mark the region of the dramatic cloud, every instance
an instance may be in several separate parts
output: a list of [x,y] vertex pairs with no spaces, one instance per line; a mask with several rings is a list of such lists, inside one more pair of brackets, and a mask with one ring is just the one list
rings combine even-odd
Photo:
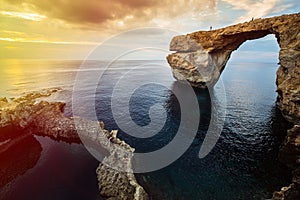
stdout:
[[[220,28],[233,23],[251,20],[252,17],[256,18],[291,13],[299,12],[300,5],[299,1],[291,0],[180,0],[65,0],[2,0],[0,4],[0,52],[4,52],[0,57],[30,57],[39,57],[50,52],[48,57],[55,57],[64,58],[68,51],[76,59],[85,57],[94,46],[102,42],[115,35],[131,29],[149,27],[160,27],[164,29],[170,29],[179,34],[187,33],[199,30],[209,30],[210,25],[214,28]],[[169,41],[171,36],[164,37],[162,33],[155,33],[148,31],[143,33],[143,38],[149,38],[156,34],[160,35],[161,40]],[[159,41],[152,39],[150,43]],[[118,47],[123,44],[119,43],[115,45]]]
[[203,1],[191,0],[167,0],[163,1],[151,0],[112,0],[108,1],[90,0],[54,0],[50,1],[40,0],[4,0],[9,4],[23,7],[30,11],[44,15],[50,18],[56,18],[71,23],[84,25],[85,24],[95,24],[95,26],[107,23],[115,24],[117,26],[126,26],[127,23],[134,23],[142,21],[150,21],[155,22],[155,18],[164,19],[168,19],[183,15],[189,12],[193,12],[197,15],[201,14],[202,11],[208,13],[216,8],[216,0],[207,0]]
[[[89,29],[107,31],[113,32],[113,30],[117,32],[123,30],[145,26],[159,26],[169,28],[180,29],[184,21],[184,26],[189,27],[196,25],[198,29],[203,24],[217,26],[226,20],[232,23],[246,21],[253,17],[257,18],[266,16],[275,11],[281,12],[290,6],[290,0],[194,0],[108,0],[17,0],[3,0],[3,4],[9,5],[11,9],[1,10],[2,15],[7,15],[35,20],[41,20],[46,16],[48,21],[53,20],[61,21],[67,25]],[[230,11],[218,6],[218,4],[224,5],[224,2],[230,5]],[[244,11],[243,15],[237,16],[235,15],[241,11]],[[181,29],[184,31],[190,31],[190,29]]]

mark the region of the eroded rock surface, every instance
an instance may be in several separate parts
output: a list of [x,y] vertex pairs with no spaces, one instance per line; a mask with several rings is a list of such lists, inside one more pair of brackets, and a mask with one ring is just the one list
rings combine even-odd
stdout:
[[295,125],[292,129],[288,130],[286,138],[283,146],[280,150],[279,155],[279,160],[288,166],[293,170],[292,175],[293,173],[293,178],[292,182],[289,186],[285,187],[282,188],[280,192],[275,192],[273,196],[273,199],[280,200],[291,200],[300,199],[300,125]]
[[[110,200],[132,200],[130,199],[139,200],[148,200],[148,196],[144,189],[138,184],[133,173],[132,166],[132,161],[134,149],[127,144],[123,141],[117,138],[117,129],[110,132],[104,129],[104,125],[101,121],[100,126],[104,131],[104,134],[110,139],[111,143],[118,145],[118,148],[109,148],[109,155],[107,155],[99,165],[96,171],[98,179],[100,194]],[[112,165],[114,168],[107,167]],[[119,187],[119,190],[114,189]]]
[[[59,90],[58,88],[41,91],[43,92],[34,92],[15,99],[8,100],[5,98],[0,98],[0,131],[8,127],[12,127],[26,134],[26,138],[30,134],[36,134],[44,136],[48,136],[56,140],[62,140],[66,142],[81,142],[81,138],[88,142],[89,147],[102,152],[104,159],[100,164],[96,171],[99,183],[99,188],[101,195],[110,199],[148,199],[148,196],[144,189],[138,184],[131,169],[131,165],[134,149],[123,141],[117,138],[117,131],[105,131],[103,122],[92,121],[76,117],[65,117],[64,112],[65,102],[48,102],[41,99],[44,97],[48,97]],[[18,138],[23,138],[22,134],[17,137],[12,134],[0,134],[0,147],[3,149],[8,149],[14,144],[14,140]],[[117,167],[115,169],[109,168],[111,166]],[[75,124],[75,119],[77,124]]]

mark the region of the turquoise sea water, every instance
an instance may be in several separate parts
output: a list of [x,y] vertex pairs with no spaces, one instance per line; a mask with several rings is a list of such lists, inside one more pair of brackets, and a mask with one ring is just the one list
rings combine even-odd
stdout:
[[[267,63],[229,63],[221,77],[225,87],[227,102],[227,112],[225,124],[219,140],[210,154],[202,159],[198,159],[198,153],[206,133],[211,115],[210,96],[207,90],[195,90],[200,108],[201,118],[195,139],[183,156],[167,167],[154,172],[140,174],[136,174],[137,179],[150,195],[151,199],[262,199],[271,198],[273,190],[278,190],[290,181],[290,175],[285,168],[277,160],[278,148],[284,138],[284,120],[275,106],[276,95],[275,76],[278,65]],[[95,170],[99,162],[89,154],[81,144],[71,144],[55,141],[49,138],[30,136],[28,140],[23,139],[11,148],[22,147],[25,153],[32,155],[32,162],[26,164],[26,156],[12,157],[15,151],[0,151],[0,168],[7,169],[15,163],[22,163],[25,167],[13,167],[4,175],[12,178],[0,177],[0,199],[18,199],[22,196],[28,199],[60,199],[102,199],[98,194]],[[104,121],[107,129],[119,129],[112,115],[111,108],[111,98],[113,90],[120,79],[126,78],[127,87],[138,81],[142,81],[145,76],[154,77],[168,87],[181,89],[181,85],[173,79],[171,72],[165,61],[119,61],[106,70],[107,62],[90,61],[81,72],[103,70],[103,74],[97,86],[91,84],[88,77],[84,85],[85,90],[79,91],[81,95],[80,101],[87,103],[91,101],[96,101],[96,110],[98,119]],[[63,90],[54,96],[53,100],[63,100],[67,101],[66,115],[72,115],[71,102],[73,86],[81,61],[20,61],[9,60],[1,62],[0,96],[17,96],[25,92],[60,86]],[[155,82],[144,85],[136,89],[130,98],[129,107],[131,118],[137,125],[144,126],[151,122],[148,113],[151,106],[157,103],[166,111],[167,117],[166,123],[162,130],[154,136],[146,139],[135,138],[120,129],[118,136],[135,148],[137,152],[147,152],[159,149],[169,143],[175,137],[180,121],[180,104],[172,92]],[[96,98],[89,96],[88,89],[96,87]],[[127,95],[126,90],[119,90],[120,97]],[[89,112],[83,109],[84,116],[88,116]],[[3,130],[6,134],[12,130]]]

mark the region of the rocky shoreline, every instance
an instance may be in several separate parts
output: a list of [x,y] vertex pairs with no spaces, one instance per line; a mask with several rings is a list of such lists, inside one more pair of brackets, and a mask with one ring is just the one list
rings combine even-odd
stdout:
[[246,41],[264,37],[269,34],[274,34],[277,39],[280,49],[279,55],[280,65],[278,69],[276,83],[278,96],[277,101],[277,105],[284,117],[295,126],[287,131],[287,135],[285,141],[279,152],[279,160],[293,170],[293,179],[290,185],[281,189],[281,191],[274,193],[273,199],[280,200],[286,199],[287,200],[300,199],[300,41],[300,28],[300,13],[295,14],[285,15],[262,19],[257,19],[215,30],[194,32],[186,35],[175,36],[170,43],[170,51],[177,51],[167,56],[167,60],[171,67],[173,75],[178,81],[187,80],[192,86],[200,88],[213,87],[218,80],[228,61],[232,52]]
[[[5,129],[7,127],[11,127],[25,134],[35,135],[48,136],[56,140],[61,140],[67,142],[73,142],[80,143],[81,141],[77,132],[78,126],[76,127],[74,123],[74,118],[79,122],[80,128],[81,137],[86,137],[91,139],[96,145],[100,145],[107,150],[108,153],[105,158],[106,164],[112,164],[111,162],[121,163],[115,158],[124,159],[126,153],[126,164],[127,170],[124,172],[113,169],[102,163],[100,163],[96,171],[98,179],[99,191],[102,196],[108,199],[137,199],[148,199],[148,196],[144,189],[138,184],[131,169],[131,159],[133,155],[134,149],[124,142],[117,138],[117,131],[112,131],[110,132],[104,129],[104,123],[102,122],[91,121],[76,117],[66,117],[64,114],[65,103],[61,102],[48,102],[41,99],[48,97],[60,90],[59,87],[38,92],[33,92],[20,97],[8,100],[7,98],[0,98],[0,130]],[[7,135],[7,136],[0,137],[0,146],[7,146],[16,139],[12,136]],[[95,125],[100,127],[104,134],[107,140],[100,140],[101,138],[100,133],[91,128],[95,126]],[[122,149],[123,154],[117,151],[113,151],[109,148],[110,142]]]

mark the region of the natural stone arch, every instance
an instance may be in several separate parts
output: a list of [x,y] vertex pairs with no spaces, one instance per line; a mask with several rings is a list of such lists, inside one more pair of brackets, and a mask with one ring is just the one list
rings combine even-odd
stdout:
[[269,34],[274,34],[280,47],[279,56],[280,65],[277,72],[277,80],[276,80],[278,96],[278,105],[285,117],[296,124],[300,124],[300,29],[300,13],[296,14],[286,15],[263,19],[257,19],[227,27],[215,30],[207,31],[200,31],[185,35],[177,36],[172,39],[169,50],[178,52],[166,56],[172,70],[173,76],[179,80],[184,79],[189,81],[192,86],[202,88],[209,87],[213,87],[218,80],[228,61],[232,52],[237,49],[242,44],[246,41],[261,38]]

